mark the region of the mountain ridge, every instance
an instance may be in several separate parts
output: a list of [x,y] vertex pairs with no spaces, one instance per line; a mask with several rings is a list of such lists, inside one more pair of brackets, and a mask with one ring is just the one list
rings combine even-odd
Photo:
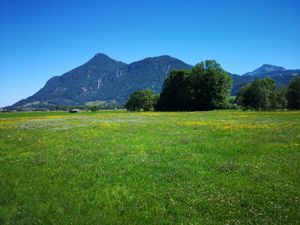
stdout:
[[152,57],[148,57],[138,61],[128,64],[113,59],[103,53],[98,53],[85,63],[59,76],[55,76],[49,79],[43,87],[33,95],[14,104],[13,107],[22,106],[35,106],[44,104],[73,105],[82,104],[89,101],[114,101],[124,104],[131,93],[139,89],[151,88],[158,93],[161,89],[162,83],[169,72],[175,69],[190,69],[193,67],[180,60],[167,55]]

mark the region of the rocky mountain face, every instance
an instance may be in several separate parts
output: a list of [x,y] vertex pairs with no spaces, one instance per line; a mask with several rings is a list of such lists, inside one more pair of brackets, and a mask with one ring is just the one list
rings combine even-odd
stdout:
[[[37,107],[53,105],[83,105],[89,102],[114,102],[118,104],[124,104],[127,100],[131,93],[137,90],[149,88],[160,94],[164,80],[170,71],[177,69],[190,69],[193,67],[180,60],[169,56],[163,56],[147,58],[139,61],[128,64],[112,59],[104,54],[96,54],[93,58],[86,63],[60,76],[56,76],[47,81],[44,87],[31,96],[14,104],[13,107]],[[278,85],[287,85],[295,76],[300,75],[300,70],[287,70],[282,67],[274,66],[265,64],[252,72],[241,75],[231,74],[233,81],[232,95],[236,95],[240,87],[248,83],[253,81],[257,78],[263,78],[268,76],[274,79]]]

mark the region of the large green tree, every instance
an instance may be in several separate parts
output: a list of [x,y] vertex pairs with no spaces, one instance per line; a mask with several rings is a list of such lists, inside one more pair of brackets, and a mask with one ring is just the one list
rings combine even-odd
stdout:
[[287,96],[288,104],[288,108],[293,109],[300,109],[300,78],[299,76],[292,80],[291,82],[289,86],[288,85]]
[[229,94],[232,83],[231,76],[227,72],[222,69],[221,65],[214,60],[206,60],[196,65],[192,70],[193,78],[195,85],[195,94],[196,110],[211,110],[217,108],[223,108],[226,98]]
[[164,82],[163,88],[157,107],[158,110],[171,111],[180,111],[203,110],[211,110],[217,108],[222,108],[229,93],[232,81],[230,76],[226,73],[216,61],[212,60],[208,60],[198,64],[190,71],[172,71]]
[[133,93],[129,98],[125,106],[127,110],[132,111],[153,111],[158,98],[158,96],[154,94],[152,90],[147,90],[149,89],[145,90],[140,90]]
[[172,71],[166,79],[163,86],[163,89],[158,102],[157,107],[158,110],[171,111],[179,111],[192,110],[194,98],[193,91],[194,87],[191,81],[191,75],[190,71],[178,70],[180,71]]

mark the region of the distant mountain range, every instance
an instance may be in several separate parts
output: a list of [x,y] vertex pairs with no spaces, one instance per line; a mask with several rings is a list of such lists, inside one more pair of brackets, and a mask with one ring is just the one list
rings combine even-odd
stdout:
[[262,66],[255,70],[251,72],[246,73],[242,75],[231,74],[233,81],[232,91],[231,94],[235,96],[240,88],[248,83],[252,82],[257,78],[262,78],[269,77],[275,80],[277,85],[277,86],[281,86],[288,85],[292,79],[296,76],[300,76],[300,69],[292,70],[288,70],[282,67],[272,65],[264,64]]
[[[189,65],[178,59],[166,55],[157,57],[146,58],[142,60],[128,64],[112,59],[106,55],[99,53],[86,63],[60,76],[55,76],[48,80],[43,88],[33,95],[14,104],[12,107],[17,108],[27,107],[28,108],[40,107],[52,105],[82,105],[92,103],[109,103],[124,104],[127,100],[130,94],[137,90],[149,88],[153,90],[157,93],[161,92],[163,82],[171,70],[186,69],[191,69],[194,67]],[[250,82],[254,81],[257,78],[270,77],[274,79],[278,85],[287,85],[295,76],[300,75],[300,70],[287,70],[282,67],[274,66],[265,64],[252,72],[241,75],[231,74],[233,81],[232,95],[236,95],[239,88]]]

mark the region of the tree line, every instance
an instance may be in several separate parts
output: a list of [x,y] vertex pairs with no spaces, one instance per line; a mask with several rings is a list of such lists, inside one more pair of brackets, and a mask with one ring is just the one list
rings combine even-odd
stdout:
[[134,92],[130,97],[125,106],[129,111],[199,111],[229,108],[241,108],[247,110],[261,110],[292,109],[300,109],[300,77],[296,77],[287,87],[277,87],[275,82],[272,78],[257,79],[253,82],[242,87],[235,98],[229,96],[232,83],[231,76],[214,60],[207,60],[198,64],[191,70],[180,70],[172,71],[165,80],[163,86],[161,94],[159,95],[154,94],[152,90],[142,90]]
[[281,109],[279,110],[288,109],[300,109],[300,77],[296,77],[296,78],[292,80],[288,87],[283,86],[281,87],[277,87],[275,82],[272,78],[257,79],[253,82],[242,87],[237,94],[235,103],[244,109],[255,110],[274,110]]

